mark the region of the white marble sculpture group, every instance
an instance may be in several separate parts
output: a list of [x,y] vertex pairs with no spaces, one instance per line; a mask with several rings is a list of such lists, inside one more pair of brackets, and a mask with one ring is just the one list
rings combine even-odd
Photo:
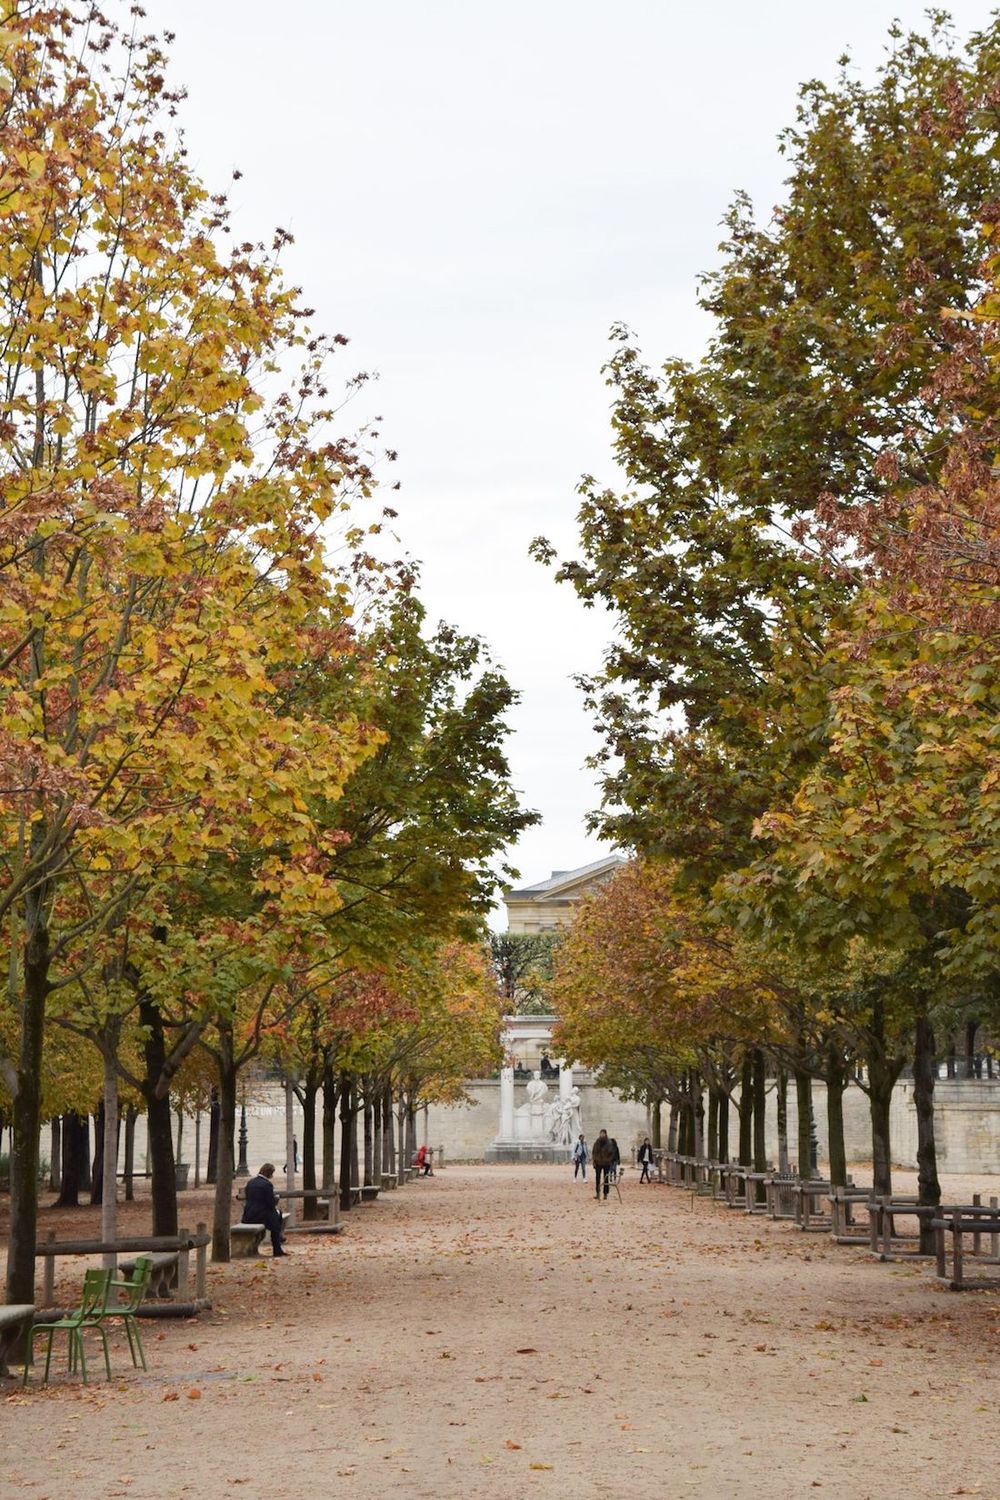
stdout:
[[521,1143],[554,1144],[569,1146],[581,1129],[580,1107],[581,1097],[578,1089],[572,1085],[572,1070],[564,1065],[560,1072],[560,1086],[558,1095],[550,1101],[548,1086],[536,1070],[526,1087],[526,1102],[513,1109],[513,1069],[505,1068],[501,1075],[501,1138]]

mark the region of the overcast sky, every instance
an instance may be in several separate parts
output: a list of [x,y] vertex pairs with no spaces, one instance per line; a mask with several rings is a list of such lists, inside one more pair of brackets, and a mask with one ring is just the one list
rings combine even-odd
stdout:
[[[851,0],[828,4],[785,0],[504,0],[155,0],[144,0],[151,24],[176,31],[172,76],[190,90],[182,116],[192,161],[212,187],[225,187],[234,167],[244,174],[232,191],[239,235],[260,237],[280,223],[296,236],[287,263],[322,328],[350,336],[343,367],[380,373],[358,407],[358,419],[378,413],[386,443],[397,448],[401,539],[422,564],[423,595],[431,615],[485,636],[521,696],[510,747],[515,783],[545,822],[525,836],[514,855],[526,883],[609,852],[585,833],[582,820],[598,799],[584,761],[595,743],[570,676],[597,666],[610,626],[526,556],[531,537],[545,533],[563,550],[573,547],[577,479],[586,471],[611,481],[607,392],[600,373],[611,323],[626,321],[651,360],[699,354],[708,326],[695,305],[697,274],[715,264],[720,219],[735,190],[746,189],[764,213],[780,198],[782,169],[775,136],[793,117],[798,83],[835,74],[837,57],[848,47],[862,76],[872,76],[893,17],[919,27],[925,4]],[[992,7],[966,0],[951,7],[961,36],[987,22]]]

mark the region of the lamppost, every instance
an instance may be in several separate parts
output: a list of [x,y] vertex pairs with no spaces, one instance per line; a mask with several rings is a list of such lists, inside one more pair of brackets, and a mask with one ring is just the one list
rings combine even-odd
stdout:
[[246,1112],[245,1102],[241,1106],[239,1131],[238,1136],[239,1158],[235,1173],[236,1178],[250,1177],[247,1159],[247,1148],[248,1142]]

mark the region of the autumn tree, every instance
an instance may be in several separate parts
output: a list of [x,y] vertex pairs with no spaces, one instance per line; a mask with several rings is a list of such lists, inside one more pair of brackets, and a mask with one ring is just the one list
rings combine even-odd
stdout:
[[491,957],[498,987],[508,1014],[546,1014],[550,1005],[548,991],[558,944],[558,935],[554,933],[529,934],[505,932],[491,934],[490,943]]
[[[328,888],[315,866],[334,840],[308,816],[308,796],[334,802],[346,776],[375,743],[355,717],[336,724],[274,712],[274,679],[282,666],[322,657],[331,671],[350,646],[344,630],[345,594],[324,567],[322,529],[368,476],[351,443],[325,436],[329,415],[323,371],[329,345],[307,334],[297,294],[281,282],[275,245],[221,248],[226,205],[202,187],[163,128],[176,102],[165,86],[162,51],[154,38],[120,37],[89,4],[48,7],[25,0],[6,9],[0,82],[2,265],[0,312],[5,355],[0,522],[0,701],[0,849],[5,875],[0,900],[8,953],[16,955],[15,1050],[1,1061],[12,1100],[16,1148],[8,1297],[31,1300],[41,1053],[47,1003],[86,971],[95,942],[133,914],[146,939],[163,919],[162,873],[195,866],[241,837],[262,851],[256,877],[264,891],[296,863],[305,887]],[[145,1090],[151,1117],[163,1106],[169,1142],[168,1070]],[[291,392],[268,394],[276,370],[298,359],[301,374]]]
[[[668,864],[634,860],[582,904],[558,949],[552,992],[559,1018],[553,1040],[558,1049],[599,1071],[608,1085],[649,1105],[656,1128],[661,1100],[670,1100],[673,1117],[682,1116],[688,1154],[703,1154],[703,1083],[708,1083],[711,1153],[728,1155],[728,1103],[738,1074],[763,1086],[763,1048],[785,1036],[783,1018],[776,1002],[777,981],[756,964],[747,946],[717,921],[710,908],[696,896],[678,896],[675,872]],[[743,1088],[741,1160],[749,1160],[752,1087]],[[760,1155],[763,1114],[758,1110],[757,1151]]]
[[1000,25],[994,21],[959,53],[940,18],[926,38],[891,30],[888,56],[870,85],[846,65],[833,86],[811,81],[802,88],[796,121],[779,140],[789,168],[784,197],[769,223],[759,223],[746,196],[738,196],[727,217],[720,267],[703,279],[700,301],[715,323],[707,354],[693,365],[674,358],[650,369],[628,330],[617,329],[607,375],[614,397],[615,454],[627,486],[621,493],[586,477],[580,485],[580,557],[561,562],[558,573],[590,605],[601,602],[614,611],[617,633],[603,672],[584,685],[606,741],[600,757],[605,807],[593,822],[620,845],[669,854],[709,879],[753,856],[752,822],[802,775],[822,745],[824,692],[788,711],[785,663],[775,662],[776,631],[800,681],[821,664],[825,628],[837,620],[857,581],[848,570],[830,574],[815,537],[817,508],[825,501],[849,509],[885,493],[888,481],[877,460],[905,446],[901,481],[913,485],[935,478],[947,452],[928,378],[964,331],[942,312],[972,307],[984,287],[978,212],[995,195],[1000,144],[995,91]]

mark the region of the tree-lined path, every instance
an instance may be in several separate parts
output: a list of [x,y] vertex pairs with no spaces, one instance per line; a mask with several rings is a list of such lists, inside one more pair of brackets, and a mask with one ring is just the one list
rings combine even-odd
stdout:
[[[463,1497],[798,1496],[820,1487],[857,1498],[884,1494],[1000,1496],[996,1354],[1000,1313],[994,1294],[964,1297],[937,1291],[925,1267],[878,1265],[825,1239],[754,1221],[672,1190],[625,1181],[622,1204],[600,1205],[562,1169],[454,1167],[351,1215],[349,1232],[336,1241],[297,1242],[288,1261],[211,1267],[214,1311],[197,1322],[149,1327],[150,1375],[133,1375],[117,1350],[115,1383],[10,1394],[0,1407],[6,1483],[24,1500],[58,1495],[147,1497],[239,1493],[244,1485],[280,1497],[317,1493],[441,1500]],[[973,1186],[953,1177],[948,1194]]]

